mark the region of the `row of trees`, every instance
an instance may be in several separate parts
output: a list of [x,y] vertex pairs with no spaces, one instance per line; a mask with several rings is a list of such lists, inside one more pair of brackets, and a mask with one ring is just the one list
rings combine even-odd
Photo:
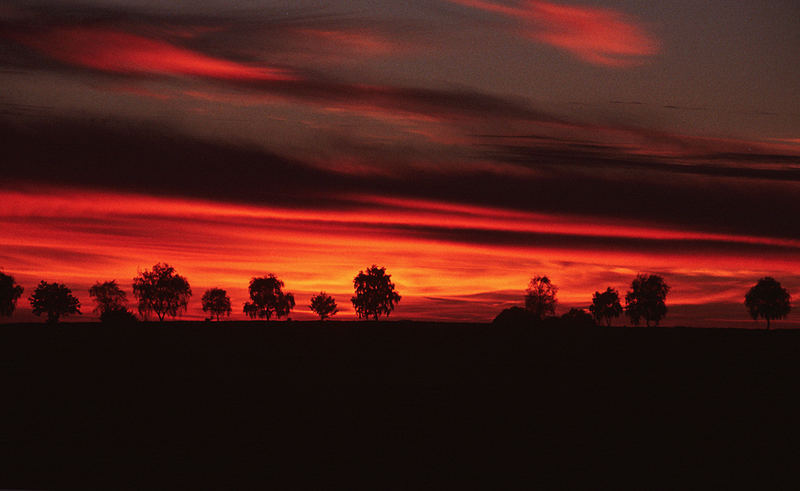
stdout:
[[[667,313],[666,298],[670,288],[660,275],[638,274],[631,284],[631,289],[625,294],[625,307],[621,304],[619,292],[610,286],[604,292],[596,291],[587,312],[581,309],[572,309],[563,316],[574,321],[588,319],[599,324],[610,326],[612,321],[624,313],[630,318],[632,325],[639,325],[643,320],[647,327],[653,325],[657,326]],[[763,277],[748,292],[745,297],[745,306],[753,319],[765,319],[769,330],[771,321],[784,318],[791,312],[791,298],[789,292],[777,281],[771,277]],[[531,319],[540,321],[549,316],[554,316],[557,303],[556,296],[558,289],[547,276],[533,276],[525,293],[525,312]]]
[[[603,292],[595,292],[592,299],[592,303],[589,307],[589,313],[595,322],[609,326],[613,320],[621,316],[624,311],[631,320],[632,324],[639,325],[643,319],[648,327],[652,324],[657,325],[667,313],[666,298],[670,288],[660,275],[651,275],[639,274],[632,282],[631,289],[625,296],[625,308],[621,305],[619,293],[616,289],[609,287]],[[558,289],[547,276],[533,276],[525,293],[525,308],[534,320],[541,320],[548,316],[554,316],[557,303],[556,296]],[[578,319],[582,313],[588,317],[587,313],[581,309],[572,309],[566,316]]]
[[[142,271],[133,280],[132,289],[140,316],[145,319],[154,314],[161,322],[167,317],[176,317],[187,310],[192,291],[188,281],[168,264],[158,263],[149,270]],[[389,316],[401,298],[384,267],[373,265],[354,277],[355,295],[351,298],[357,317],[378,319],[382,316]],[[252,278],[248,288],[250,300],[243,305],[243,311],[249,318],[269,319],[287,316],[295,306],[294,295],[283,291],[284,282],[271,273],[265,276]],[[72,291],[64,284],[41,281],[29,299],[34,315],[46,314],[48,323],[56,323],[61,317],[80,313],[80,301],[72,295]],[[89,289],[89,295],[96,304],[94,312],[99,314],[102,322],[132,322],[138,319],[129,309],[126,292],[122,290],[116,280],[102,282],[98,282]],[[209,319],[230,316],[232,312],[231,300],[226,291],[217,287],[206,290],[201,299],[203,311],[210,315]],[[23,288],[16,284],[13,277],[0,272],[0,315],[9,316],[13,314],[17,301],[23,292]],[[309,306],[323,321],[339,312],[334,298],[323,291],[313,297]]]
[[[633,325],[658,325],[667,313],[666,298],[670,288],[660,275],[638,274],[624,298],[625,304],[623,309],[618,291],[612,287],[594,293],[588,313],[582,309],[573,309],[563,316],[573,321],[589,321],[608,326],[625,312]],[[170,265],[160,263],[140,273],[133,279],[132,289],[137,301],[138,312],[144,320],[154,313],[161,322],[166,316],[175,317],[187,309],[192,292],[189,282]],[[373,265],[353,278],[354,296],[350,299],[358,317],[378,320],[381,316],[389,316],[401,298],[384,267]],[[283,291],[284,283],[273,274],[252,278],[248,288],[250,300],[243,305],[243,311],[248,317],[268,320],[288,316],[295,306],[294,295]],[[791,310],[790,293],[771,277],[763,277],[745,295],[745,306],[753,319],[765,319],[769,330],[772,321],[785,318]],[[65,285],[41,281],[29,299],[34,315],[47,315],[47,321],[53,323],[63,316],[81,314],[79,301]],[[88,291],[96,306],[94,310],[103,322],[136,321],[136,316],[128,310],[126,293],[113,280],[94,284]],[[533,276],[525,293],[525,316],[537,322],[555,315],[557,288],[547,276]],[[223,288],[211,288],[204,293],[201,300],[203,311],[217,319],[232,315],[231,299]],[[13,277],[0,272],[0,316],[11,316],[24,289],[16,284]],[[335,299],[323,291],[311,298],[309,308],[325,321],[339,311]],[[519,308],[513,308],[503,312],[507,318],[518,314]]]

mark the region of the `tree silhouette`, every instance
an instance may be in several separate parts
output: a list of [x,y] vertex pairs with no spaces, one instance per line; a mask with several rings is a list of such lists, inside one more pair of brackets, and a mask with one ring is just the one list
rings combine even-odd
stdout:
[[310,309],[318,315],[323,322],[327,318],[335,315],[338,311],[337,305],[334,298],[324,292],[321,292],[310,299]]
[[41,281],[32,294],[29,299],[32,309],[33,314],[38,316],[47,313],[47,323],[57,323],[61,316],[67,316],[73,314],[81,314],[79,300],[73,296],[71,290],[63,284]]
[[89,296],[94,299],[97,307],[92,311],[101,315],[107,312],[114,310],[125,309],[127,302],[127,297],[125,292],[119,288],[116,280],[112,280],[103,283],[97,282],[89,289]]
[[391,282],[391,275],[386,274],[385,266],[380,268],[374,264],[365,271],[361,271],[354,279],[355,294],[351,299],[358,318],[367,318],[371,317],[377,321],[381,315],[388,316],[394,309],[396,304],[401,300],[401,296],[395,291],[395,284]]
[[541,320],[548,315],[555,315],[555,308],[557,303],[556,296],[558,289],[550,280],[547,276],[534,276],[530,281],[529,285],[525,293],[525,308],[534,315],[537,320]]
[[153,266],[152,271],[144,270],[133,281],[133,292],[138,301],[138,311],[145,318],[152,312],[158,316],[159,321],[163,321],[166,315],[173,317],[177,316],[181,311],[186,311],[192,292],[188,281],[182,276],[177,274],[174,268],[167,264],[159,263]]
[[789,292],[777,281],[771,277],[763,277],[747,293],[745,297],[745,305],[752,318],[756,321],[759,317],[766,320],[767,324],[767,330],[770,330],[770,321],[785,318],[791,310],[791,298]]
[[643,318],[649,328],[652,321],[657,327],[659,322],[667,314],[667,308],[665,304],[665,298],[670,289],[661,276],[657,275],[650,275],[640,274],[632,281],[631,290],[626,295],[625,299],[626,303],[625,311],[631,320],[632,324],[638,325]]
[[224,289],[216,288],[211,288],[206,291],[202,297],[202,310],[205,312],[209,312],[212,316],[216,316],[218,322],[221,316],[230,316],[232,311],[231,304],[231,300]]
[[16,285],[14,277],[0,272],[0,316],[11,316],[15,310],[17,301],[24,291],[23,287]]
[[268,322],[274,314],[278,318],[288,315],[295,305],[295,301],[292,293],[283,293],[284,282],[278,279],[274,274],[271,273],[264,277],[252,278],[249,285],[249,293],[252,301],[244,304],[244,313],[251,318],[265,318]]
[[623,310],[620,301],[619,295],[616,289],[608,287],[605,292],[596,291],[593,295],[592,305],[588,308],[594,318],[598,323],[604,323],[609,328],[613,319],[617,318],[621,315]]

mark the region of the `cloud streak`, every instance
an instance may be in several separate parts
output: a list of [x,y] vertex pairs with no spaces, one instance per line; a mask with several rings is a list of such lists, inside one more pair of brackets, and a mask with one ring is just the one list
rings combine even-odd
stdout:
[[616,10],[589,7],[569,6],[549,2],[535,1],[521,1],[514,6],[479,0],[448,0],[454,3],[509,17],[522,22],[526,26],[521,35],[529,39],[550,45],[565,51],[588,63],[610,67],[625,67],[641,63],[644,59],[657,53],[659,49],[657,40],[650,34],[634,19]]
[[274,81],[295,79],[288,71],[280,68],[252,66],[211,56],[174,45],[165,41],[102,27],[60,27],[33,33],[25,32],[11,33],[10,37],[32,48],[49,57],[64,63],[107,72],[135,75],[193,76],[227,80]]

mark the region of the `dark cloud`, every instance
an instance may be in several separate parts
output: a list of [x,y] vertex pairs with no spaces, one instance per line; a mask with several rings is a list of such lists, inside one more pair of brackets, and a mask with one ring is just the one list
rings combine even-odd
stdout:
[[[5,183],[21,181],[50,185],[62,184],[154,194],[187,196],[219,200],[324,209],[352,206],[339,197],[354,193],[392,195],[542,212],[635,221],[647,224],[671,224],[679,228],[800,239],[800,224],[786,218],[800,214],[794,170],[757,170],[635,158],[610,152],[591,153],[567,147],[545,149],[529,148],[493,148],[491,158],[510,161],[537,171],[528,177],[475,170],[443,169],[399,169],[392,175],[365,173],[346,174],[275,154],[254,146],[245,146],[188,136],[167,127],[99,120],[39,119],[17,118],[15,123],[0,119],[0,132],[7,143],[4,150],[7,161],[15,163],[4,170]],[[486,240],[504,242],[504,237],[494,236]]]

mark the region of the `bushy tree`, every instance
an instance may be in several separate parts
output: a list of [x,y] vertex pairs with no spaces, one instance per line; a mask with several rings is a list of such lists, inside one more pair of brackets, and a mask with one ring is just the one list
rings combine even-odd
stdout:
[[381,315],[388,316],[394,309],[396,304],[401,300],[401,296],[395,291],[395,284],[391,282],[391,275],[386,274],[386,268],[373,265],[365,271],[361,271],[354,279],[355,294],[351,300],[358,318],[372,318],[377,321]]
[[324,292],[320,292],[320,293],[312,297],[310,301],[310,309],[314,312],[323,320],[336,314],[338,311],[337,305],[334,298]]
[[745,297],[745,305],[752,318],[756,321],[759,317],[766,320],[767,324],[767,330],[770,330],[770,321],[785,318],[791,310],[791,298],[788,290],[782,287],[780,283],[771,277],[764,277],[759,280],[756,285],[749,290]]
[[106,312],[113,310],[125,309],[127,302],[127,297],[125,292],[117,284],[116,280],[112,280],[103,283],[97,282],[89,289],[89,296],[94,299],[96,306],[93,311],[101,315]]
[[551,283],[550,279],[546,276],[540,276],[536,275],[531,279],[528,287],[525,292],[525,307],[537,320],[541,320],[550,315],[555,315],[555,308],[557,304],[556,295],[558,288]]
[[231,304],[231,300],[224,289],[216,288],[211,288],[205,292],[202,298],[202,307],[203,311],[209,313],[219,321],[220,316],[230,316],[232,311]]
[[63,284],[41,281],[32,294],[29,299],[32,309],[33,314],[39,316],[43,314],[47,314],[47,323],[57,323],[61,316],[67,316],[73,314],[81,314],[79,300],[73,296],[71,290]]
[[24,291],[23,287],[16,284],[14,277],[0,272],[0,316],[11,316],[15,310],[17,301]]
[[249,291],[251,302],[244,303],[244,313],[251,318],[265,318],[268,322],[274,314],[278,318],[288,315],[295,306],[295,301],[292,293],[283,293],[284,282],[278,279],[274,274],[271,273],[266,276],[252,278],[249,285]]
[[657,275],[650,275],[640,274],[632,281],[631,290],[626,295],[625,299],[626,303],[625,311],[631,320],[632,324],[638,325],[643,318],[648,328],[653,322],[656,327],[660,321],[667,313],[667,308],[665,304],[665,300],[670,288],[661,276]]
[[610,326],[613,319],[617,318],[621,315],[623,310],[620,302],[619,293],[615,289],[608,287],[605,292],[596,291],[593,295],[592,305],[588,308],[594,318],[598,323],[605,323],[606,326]]
[[160,322],[166,316],[176,317],[181,311],[186,311],[192,292],[188,281],[182,276],[178,274],[172,266],[162,263],[157,263],[152,269],[141,272],[133,281],[133,292],[138,301],[138,311],[145,319],[151,312],[156,314]]

